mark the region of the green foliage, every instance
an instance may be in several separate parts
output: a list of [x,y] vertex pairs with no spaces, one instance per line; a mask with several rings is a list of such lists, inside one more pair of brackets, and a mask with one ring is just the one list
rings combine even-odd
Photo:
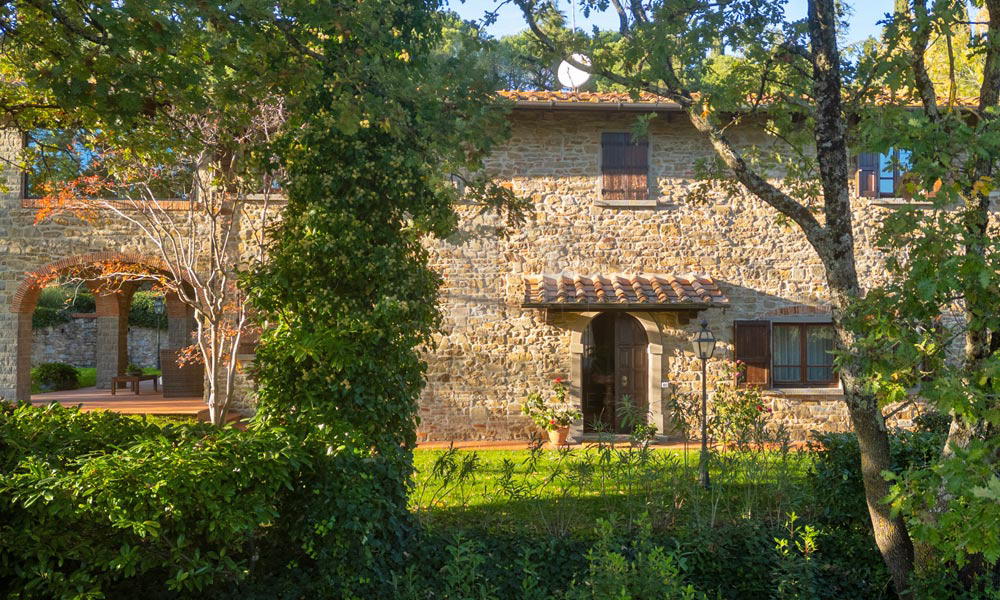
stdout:
[[[43,289],[32,317],[32,328],[48,327],[70,322],[73,313],[93,313],[96,309],[95,301],[92,293],[59,286],[51,286]],[[163,293],[141,290],[134,293],[129,310],[128,322],[130,326],[167,329],[167,321],[165,315],[155,315],[154,304],[156,298],[163,298]]]
[[[746,520],[713,528],[673,527],[665,531],[649,530],[640,517],[633,528],[619,521],[612,524],[598,517],[573,536],[552,536],[478,529],[475,520],[468,518],[459,526],[433,530],[420,530],[412,542],[407,568],[394,576],[391,597],[424,600],[442,595],[445,577],[470,581],[471,598],[484,589],[488,597],[536,599],[582,597],[611,597],[622,588],[634,597],[665,598],[690,584],[710,597],[768,600],[778,597],[780,583],[788,577],[794,557],[784,557],[775,547],[775,538],[789,539],[788,529],[765,527],[759,521]],[[811,557],[816,592],[810,599],[835,600],[846,598],[887,599],[895,597],[886,588],[887,575],[870,534],[817,527],[814,542],[816,551]],[[613,595],[597,596],[596,590]],[[494,507],[508,510],[509,504]],[[657,588],[667,593],[657,596]]]
[[75,389],[79,387],[79,374],[76,368],[66,363],[42,363],[32,369],[32,379],[37,382],[41,390],[48,391],[53,390],[57,391]]
[[[389,582],[388,574],[403,563],[401,540],[408,530],[406,483],[412,471],[410,450],[415,442],[416,407],[426,369],[416,349],[430,343],[439,321],[436,302],[440,278],[426,266],[425,236],[451,233],[457,220],[452,208],[458,196],[446,173],[470,173],[466,194],[487,209],[511,204],[512,195],[487,181],[480,160],[505,133],[501,112],[487,108],[493,103],[484,73],[465,58],[437,52],[444,17],[435,11],[436,3],[353,2],[349,10],[333,10],[309,15],[317,75],[296,99],[287,133],[274,147],[289,178],[285,190],[288,199],[281,225],[273,233],[268,263],[250,275],[247,283],[258,316],[267,323],[256,355],[259,419],[270,426],[282,425],[309,436],[320,433],[373,472],[359,484],[350,462],[334,463],[320,489],[296,499],[303,509],[288,514],[281,527],[312,533],[305,557],[297,564],[314,566],[303,588],[336,594],[360,594]],[[365,501],[341,509],[336,520],[314,523],[293,520],[294,513],[313,514],[344,496]],[[348,530],[353,538],[331,533]]]
[[529,417],[539,428],[549,431],[570,425],[573,421],[582,418],[582,413],[577,409],[555,408],[566,405],[567,389],[560,377],[553,382],[553,389],[549,398],[545,399],[541,394],[536,392],[529,394],[522,406],[521,413]]
[[38,302],[32,317],[32,328],[48,327],[69,322],[71,313],[93,313],[96,308],[93,295],[88,292],[57,286],[51,286],[43,289],[39,297]]
[[614,535],[615,527],[611,522],[599,520],[597,524],[597,544],[587,553],[588,569],[580,581],[575,581],[566,594],[567,599],[588,599],[601,600],[614,598],[622,600],[659,599],[679,599],[686,600],[706,597],[694,589],[690,584],[686,584],[683,575],[684,561],[672,553],[666,552],[663,547],[653,544],[648,520],[642,521],[627,550]]
[[483,580],[481,573],[483,566],[487,559],[481,554],[479,545],[474,542],[463,540],[458,533],[453,543],[448,546],[449,559],[441,571],[440,587],[443,597],[459,600],[492,600],[497,598],[495,588]]
[[[841,526],[865,526],[868,522],[868,513],[864,498],[857,437],[849,433],[824,433],[814,432],[810,447],[815,459],[808,475],[817,504],[815,508],[819,522]],[[891,472],[898,475],[908,469],[917,470],[924,469],[936,461],[943,446],[945,436],[939,433],[927,433],[898,431],[890,435]]]
[[385,559],[404,546],[405,523],[396,510],[404,495],[398,458],[368,458],[331,446],[331,441],[318,435],[303,439],[281,429],[221,430],[205,424],[130,417],[104,411],[85,413],[55,405],[44,408],[0,404],[0,580],[5,590],[22,598],[147,597],[382,597],[385,587],[402,565]]
[[134,293],[129,310],[128,322],[130,326],[167,329],[167,321],[166,314],[156,315],[154,308],[154,304],[157,298],[163,300],[163,294],[160,292],[146,291],[141,290]]
[[740,360],[733,363],[726,361],[720,382],[713,397],[712,411],[708,425],[711,437],[722,443],[724,447],[740,452],[761,448],[765,444],[788,445],[788,435],[782,424],[773,424],[771,417],[773,411],[768,407],[759,386],[741,386],[740,382],[745,378],[745,365]]
[[0,497],[3,503],[0,531],[0,576],[8,590],[24,598],[55,598],[142,595],[161,597],[169,590],[203,593],[241,578],[249,563],[248,544],[258,527],[268,524],[275,514],[272,496],[290,480],[291,465],[301,464],[302,448],[279,433],[252,435],[230,430],[220,432],[194,423],[159,424],[107,412],[83,413],[55,405],[42,409],[25,406],[5,408],[0,418]]
[[916,431],[939,434],[942,435],[947,435],[951,424],[951,416],[945,413],[934,410],[921,413],[914,418],[914,426]]
[[782,574],[777,587],[776,598],[783,599],[809,600],[818,596],[816,564],[813,559],[817,549],[816,539],[819,532],[811,525],[797,525],[798,518],[794,513],[790,513],[786,524],[787,536],[775,539],[776,549],[781,559]]
[[997,451],[997,441],[991,440],[974,440],[966,447],[953,447],[951,453],[937,461],[928,468],[912,468],[893,477],[894,483],[890,497],[894,510],[908,516],[908,524],[913,538],[931,548],[939,560],[936,564],[953,564],[964,568],[976,554],[988,568],[1000,562],[1000,539],[982,532],[1000,529],[1000,479],[992,463]]

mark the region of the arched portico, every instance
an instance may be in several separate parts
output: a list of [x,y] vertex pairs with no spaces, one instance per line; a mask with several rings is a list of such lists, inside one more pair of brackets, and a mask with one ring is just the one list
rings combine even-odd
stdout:
[[[17,319],[16,354],[16,400],[29,401],[31,393],[32,316],[42,290],[53,276],[92,266],[111,263],[142,268],[135,271],[167,275],[168,271],[160,260],[133,254],[105,252],[76,256],[58,261],[26,275],[12,299],[10,309]],[[129,309],[132,297],[139,286],[139,279],[109,287],[86,283],[94,293],[96,307],[97,337],[96,365],[97,369],[97,388],[110,388],[111,377],[123,374],[128,363],[127,340]],[[188,345],[193,325],[192,310],[180,301],[176,294],[169,293],[165,296],[170,347],[179,348]]]

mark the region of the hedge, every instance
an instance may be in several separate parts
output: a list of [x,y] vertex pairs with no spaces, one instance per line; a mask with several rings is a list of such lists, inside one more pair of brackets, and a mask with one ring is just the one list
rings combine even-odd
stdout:
[[43,407],[0,405],[0,589],[17,598],[74,598],[247,597],[249,590],[273,589],[297,598],[311,593],[323,597],[377,597],[398,565],[405,524],[385,522],[384,499],[402,491],[385,487],[385,461],[340,446],[314,432],[306,437],[276,428],[245,432],[186,422],[166,422],[102,412],[84,413],[57,405]]
[[[32,315],[32,327],[35,329],[54,326],[70,322],[74,313],[93,313],[96,309],[94,297],[90,292],[69,289],[57,286],[52,286],[42,290],[38,303]],[[154,311],[155,298],[162,298],[163,294],[159,292],[145,291],[139,290],[133,296],[129,311],[128,324],[132,326],[167,329],[166,314],[157,316]]]

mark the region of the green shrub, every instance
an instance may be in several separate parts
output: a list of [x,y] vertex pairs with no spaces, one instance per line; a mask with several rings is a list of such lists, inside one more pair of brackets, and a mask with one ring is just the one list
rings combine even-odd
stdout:
[[[869,528],[869,518],[864,493],[860,465],[860,452],[856,436],[852,433],[813,433],[814,441],[810,441],[810,450],[815,457],[808,476],[816,503],[815,508],[821,522],[834,525],[849,525]],[[890,454],[892,461],[891,472],[898,474],[911,467],[919,467],[928,465],[938,458],[943,447],[945,435],[938,433],[897,431],[890,435]]]
[[[58,286],[53,286],[43,289],[32,317],[32,328],[50,327],[70,322],[72,313],[93,313],[96,309],[96,304],[92,293]],[[132,326],[166,329],[167,321],[165,315],[156,315],[154,309],[155,298],[163,298],[162,292],[146,291],[139,290],[133,295],[129,311],[128,324]]]
[[683,573],[685,561],[673,552],[665,550],[664,546],[653,543],[648,520],[640,525],[636,535],[627,547],[614,535],[614,528],[611,522],[599,520],[597,524],[598,541],[587,554],[588,568],[579,580],[574,580],[565,596],[569,600],[601,600],[613,598],[623,600],[663,599],[668,600],[687,600],[706,597],[685,581]]
[[90,313],[95,311],[96,307],[93,295],[87,292],[58,286],[50,286],[41,291],[35,310],[32,316],[32,328],[39,328],[48,327],[69,322],[73,313]]
[[42,363],[32,369],[32,377],[38,384],[40,389],[44,391],[57,390],[69,390],[79,388],[79,374],[74,366],[64,363]]
[[107,413],[83,413],[57,406],[41,409],[23,405],[0,416],[0,447],[4,448],[0,481],[0,581],[8,592],[22,598],[119,597],[162,596],[170,592],[202,592],[227,586],[243,577],[251,564],[253,537],[276,518],[275,494],[292,481],[293,464],[302,464],[302,445],[277,432],[244,433],[234,430],[211,431],[195,423],[158,424]]
[[915,430],[922,432],[942,434],[948,434],[952,419],[950,415],[936,410],[926,412],[922,413],[914,419]]
[[129,310],[128,322],[130,326],[167,329],[167,320],[165,314],[157,316],[154,310],[154,303],[157,298],[163,298],[162,292],[144,291],[139,290],[133,295],[131,304]]
[[0,412],[0,588],[17,598],[252,597],[380,597],[395,571],[401,571],[404,524],[390,522],[403,478],[392,470],[395,461],[371,460],[319,436],[303,438],[281,429],[259,429],[245,432],[189,422],[167,422],[103,412],[85,413],[55,405],[44,408],[2,405]]

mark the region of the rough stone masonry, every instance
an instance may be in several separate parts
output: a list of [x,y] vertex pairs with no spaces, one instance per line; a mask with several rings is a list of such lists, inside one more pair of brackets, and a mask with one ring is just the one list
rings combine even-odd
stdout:
[[[479,214],[478,206],[459,206],[463,229],[447,241],[428,241],[432,265],[443,278],[441,301],[444,325],[434,348],[425,351],[428,381],[419,406],[421,440],[528,438],[535,428],[519,411],[526,394],[549,390],[555,376],[569,381],[568,402],[579,407],[589,324],[602,311],[525,307],[525,278],[542,275],[653,274],[710,276],[729,301],[724,305],[686,311],[630,310],[628,314],[639,322],[648,339],[640,362],[649,418],[662,432],[675,431],[674,404],[683,394],[700,390],[700,361],[693,355],[690,342],[704,317],[720,341],[714,359],[709,362],[709,388],[723,376],[722,359],[732,353],[733,321],[755,318],[780,322],[822,322],[829,319],[823,267],[800,233],[792,225],[782,225],[773,209],[747,195],[719,195],[699,204],[688,197],[696,183],[695,162],[712,154],[709,146],[683,118],[662,105],[632,104],[626,97],[561,94],[525,96],[511,114],[512,138],[488,159],[487,169],[532,203],[525,224],[500,238],[492,232],[498,223]],[[22,195],[22,176],[9,160],[0,175],[5,186],[0,202],[0,396],[12,399],[28,395],[26,374],[32,362],[30,313],[34,305],[25,277],[51,265],[76,264],[104,256],[153,261],[157,253],[123,223],[86,223],[72,219],[34,224],[36,209]],[[648,134],[648,198],[631,201],[608,201],[601,196],[601,133],[630,131],[638,115],[657,110]],[[811,430],[847,430],[848,417],[837,388],[775,388],[766,391],[767,407],[800,440]],[[859,270],[867,285],[878,282],[880,259],[871,242],[878,222],[898,203],[857,198],[853,202]],[[97,336],[116,349],[124,343],[118,313],[106,315]],[[0,153],[15,158],[24,138],[8,129],[0,134]],[[772,143],[758,130],[746,125],[734,134],[742,145]],[[181,309],[167,306],[174,318],[171,340],[191,327]],[[908,425],[914,413],[905,410],[894,417],[895,424]],[[583,434],[578,422],[573,434]]]

